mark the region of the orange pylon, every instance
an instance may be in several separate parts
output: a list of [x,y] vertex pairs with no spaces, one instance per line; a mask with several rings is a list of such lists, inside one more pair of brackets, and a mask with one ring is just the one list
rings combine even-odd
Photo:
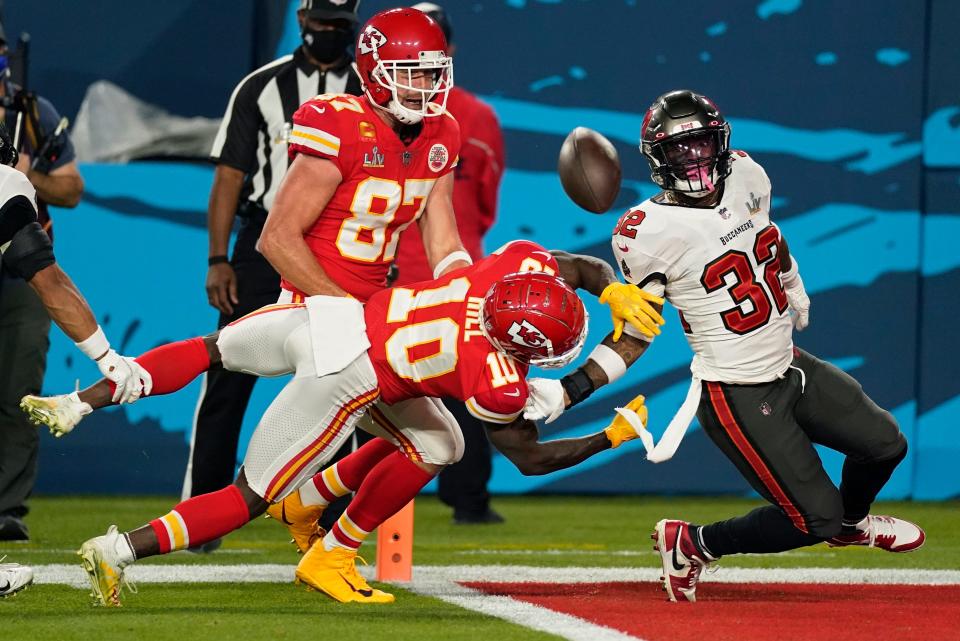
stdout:
[[394,582],[409,582],[412,578],[412,563],[414,520],[414,502],[412,499],[408,504],[378,527],[377,538],[376,571],[376,580]]

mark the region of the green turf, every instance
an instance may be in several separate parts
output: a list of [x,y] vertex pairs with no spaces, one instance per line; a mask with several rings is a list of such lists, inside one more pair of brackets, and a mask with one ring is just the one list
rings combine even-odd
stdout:
[[[557,638],[392,587],[399,601],[389,606],[342,605],[290,584],[144,584],[139,594],[124,594],[124,607],[118,610],[90,607],[87,591],[42,583],[10,599],[0,599],[1,638],[28,641],[35,639],[113,639],[234,641],[238,639],[314,639],[319,636],[370,641],[473,639],[505,641]],[[532,497],[496,498],[495,507],[507,518],[506,524],[468,527],[450,524],[450,511],[430,496],[417,500],[415,564],[515,564],[548,566],[657,567],[658,561],[648,536],[655,521],[666,516],[704,522],[743,513],[760,502],[747,500],[646,497]],[[76,563],[74,551],[84,539],[102,533],[111,522],[128,530],[170,510],[174,498],[35,498],[28,521],[35,538],[28,544],[0,544],[0,555],[9,554],[9,560],[32,564]],[[877,505],[876,512],[896,514],[923,524],[928,536],[925,548],[910,554],[896,555],[868,549],[830,549],[823,545],[779,555],[727,557],[724,566],[765,567],[866,567],[960,569],[960,503],[940,503],[893,503]],[[260,518],[227,538],[223,548],[213,555],[193,555],[185,552],[144,560],[142,564],[183,563],[205,564],[296,563],[296,554],[276,522]],[[372,561],[376,552],[369,543],[361,552]]]
[[[431,497],[418,498],[416,515],[415,564],[513,564],[555,566],[655,566],[657,562],[648,535],[659,518],[674,517],[703,523],[744,513],[761,502],[742,499],[721,498],[587,497],[501,497],[493,504],[508,520],[503,525],[455,526],[450,523],[450,510]],[[927,542],[919,552],[900,555],[860,548],[833,549],[820,545],[777,555],[726,557],[724,565],[750,567],[859,567],[960,569],[960,501],[937,503],[888,503],[876,505],[876,513],[891,513],[920,523],[927,531]],[[34,537],[30,544],[0,546],[0,552],[32,564],[75,562],[72,552],[83,540],[102,533],[111,522],[129,530],[167,512],[175,500],[154,497],[138,498],[35,498],[28,521]],[[199,556],[182,552],[145,563],[294,563],[295,554],[275,520],[259,519],[229,536],[219,553]],[[372,560],[376,551],[367,543],[361,553]]]
[[291,585],[271,584],[226,585],[222,584],[166,585],[150,584],[143,587],[138,595],[125,594],[123,607],[119,609],[90,607],[86,592],[62,586],[36,586],[11,598],[0,600],[0,638],[22,641],[43,640],[103,641],[108,639],[174,641],[202,638],[206,641],[326,639],[446,641],[452,639],[539,641],[557,637],[443,603],[439,601],[398,590],[399,603],[387,606],[336,603]]

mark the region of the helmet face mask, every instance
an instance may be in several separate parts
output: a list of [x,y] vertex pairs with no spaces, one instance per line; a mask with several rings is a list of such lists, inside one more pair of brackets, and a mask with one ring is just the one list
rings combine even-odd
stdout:
[[580,354],[588,332],[588,316],[580,298],[558,277],[541,272],[521,272],[508,275],[492,286],[480,307],[480,329],[489,342],[499,351],[523,363],[547,369],[563,367],[573,361]]
[[678,192],[697,199],[715,192],[730,173],[729,150],[730,127],[714,104],[705,97],[686,90],[671,92],[658,98],[646,113],[641,131],[641,150],[651,168],[653,181],[666,190]]
[[442,114],[445,108],[449,90],[453,84],[452,58],[447,57],[443,52],[421,52],[421,63],[413,65],[405,61],[380,61],[372,74],[374,81],[383,89],[390,92],[390,100],[385,107],[392,115],[405,124],[413,124],[425,117],[432,117]]
[[366,94],[374,105],[387,112],[403,124],[416,124],[426,117],[443,115],[448,94],[453,85],[452,59],[446,52],[447,44],[439,25],[423,13],[413,9],[392,9],[376,15],[365,25],[358,38],[355,64]]

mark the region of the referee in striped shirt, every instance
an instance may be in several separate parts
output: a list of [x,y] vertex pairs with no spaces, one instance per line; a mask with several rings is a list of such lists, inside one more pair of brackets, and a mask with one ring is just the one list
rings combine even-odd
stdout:
[[[300,104],[317,95],[327,93],[362,94],[360,83],[351,66],[352,57],[348,50],[355,41],[359,0],[302,0],[297,15],[303,42],[293,54],[281,57],[248,75],[239,83],[232,94],[210,155],[216,166],[208,207],[209,263],[206,285],[209,303],[220,311],[219,328],[265,305],[275,303],[280,293],[279,275],[255,247],[287,166],[287,139],[293,115]],[[257,377],[216,368],[207,373],[193,427],[190,454],[183,489],[184,498],[221,489],[233,482],[241,423]],[[235,216],[240,217],[240,228],[231,259],[226,254]],[[206,544],[201,551],[214,551],[220,544],[219,540]]]

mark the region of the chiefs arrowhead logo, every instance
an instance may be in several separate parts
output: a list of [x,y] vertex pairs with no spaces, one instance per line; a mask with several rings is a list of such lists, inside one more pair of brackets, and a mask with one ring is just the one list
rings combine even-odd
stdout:
[[536,348],[544,346],[548,341],[542,332],[537,328],[526,320],[524,320],[520,323],[515,321],[508,330],[508,333],[511,337],[513,342],[517,344]]
[[387,37],[381,32],[373,26],[368,26],[361,35],[358,44],[361,54],[367,54],[372,53],[387,42]]

